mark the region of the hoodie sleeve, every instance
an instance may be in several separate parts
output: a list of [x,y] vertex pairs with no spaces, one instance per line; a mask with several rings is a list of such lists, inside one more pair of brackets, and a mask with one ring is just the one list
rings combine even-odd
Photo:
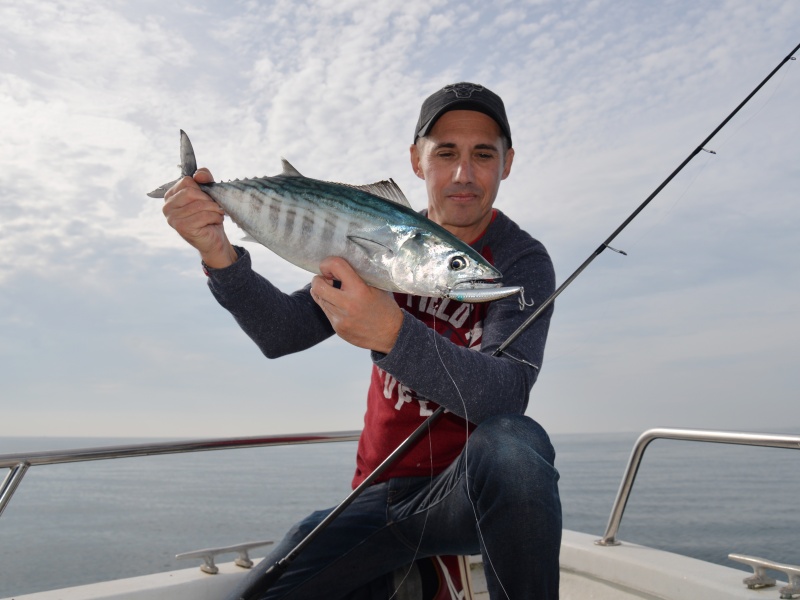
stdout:
[[396,345],[389,354],[371,353],[374,363],[423,397],[476,424],[495,414],[523,414],[527,407],[530,392],[542,366],[546,339],[553,310],[552,305],[500,355],[494,356],[494,352],[530,315],[532,311],[551,295],[555,287],[555,275],[549,255],[541,244],[524,234],[527,239],[522,249],[515,242],[503,252],[505,258],[496,262],[502,273],[504,285],[524,286],[526,303],[534,303],[520,311],[519,295],[494,302],[489,307],[483,325],[483,341],[479,352],[453,343],[406,312]]
[[281,291],[252,269],[251,258],[246,249],[236,246],[236,251],[239,258],[234,264],[222,269],[206,268],[209,288],[218,302],[229,311],[242,329],[257,345],[267,358],[275,358],[307,349],[333,335],[333,331],[326,316],[310,296],[310,285],[289,295]]

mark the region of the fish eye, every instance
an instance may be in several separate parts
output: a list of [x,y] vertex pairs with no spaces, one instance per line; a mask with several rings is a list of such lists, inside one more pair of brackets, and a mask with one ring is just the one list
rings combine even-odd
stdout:
[[467,260],[464,256],[458,255],[453,257],[450,261],[449,268],[454,271],[458,271],[464,269],[468,264]]

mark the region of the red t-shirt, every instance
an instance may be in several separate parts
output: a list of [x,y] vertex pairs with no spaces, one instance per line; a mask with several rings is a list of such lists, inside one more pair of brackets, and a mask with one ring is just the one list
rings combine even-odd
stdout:
[[[359,441],[356,470],[353,482],[354,489],[429,416],[439,407],[433,400],[421,397],[379,367],[373,365],[363,430]],[[377,481],[384,481],[394,477],[429,476],[439,474],[459,455],[474,425],[455,415],[448,412],[434,424],[430,434],[424,437],[393,464]],[[483,303],[464,303],[446,299],[424,297],[395,293],[395,298],[399,306],[455,344],[477,350],[481,348],[483,321],[488,306]],[[484,247],[480,253],[493,265],[490,248]]]

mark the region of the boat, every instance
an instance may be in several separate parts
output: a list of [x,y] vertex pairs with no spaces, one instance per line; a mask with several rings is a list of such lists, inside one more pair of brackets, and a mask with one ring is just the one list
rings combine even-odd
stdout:
[[[649,547],[618,540],[617,533],[638,471],[648,445],[656,439],[666,439],[800,450],[800,435],[770,434],[688,429],[657,428],[644,431],[635,442],[610,513],[607,529],[601,538],[584,532],[564,530],[561,551],[561,599],[625,600],[642,599],[684,600],[688,599],[719,600],[769,598],[794,598],[800,596],[800,566],[775,562],[767,558],[732,553],[729,558],[753,569],[749,577],[744,571]],[[189,549],[177,557],[198,563],[190,568],[9,597],[15,600],[189,600],[223,598],[247,573],[253,562],[250,554],[262,551],[271,540],[245,540],[229,546]],[[29,469],[39,466],[171,454],[220,451],[244,448],[356,441],[359,431],[233,438],[94,447],[66,450],[0,455],[0,468],[8,469],[0,489],[0,517]],[[464,557],[437,557],[419,565],[412,578],[406,572],[398,581],[397,600],[488,600],[480,556]]]

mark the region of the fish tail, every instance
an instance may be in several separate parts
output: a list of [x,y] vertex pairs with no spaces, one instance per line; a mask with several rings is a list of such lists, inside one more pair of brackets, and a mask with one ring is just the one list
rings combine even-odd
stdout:
[[186,176],[193,176],[197,169],[197,164],[193,148],[188,136],[183,130],[180,131],[181,137],[180,151],[181,161],[181,177],[175,180],[162,185],[147,194],[150,198],[164,198],[166,192],[182,178]]

